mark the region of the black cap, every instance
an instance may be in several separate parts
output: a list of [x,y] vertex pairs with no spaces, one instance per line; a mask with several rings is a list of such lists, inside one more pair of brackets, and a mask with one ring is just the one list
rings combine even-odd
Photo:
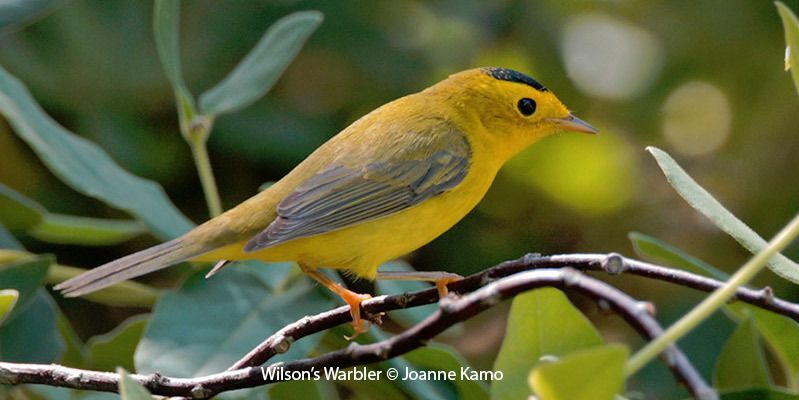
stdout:
[[489,67],[483,69],[486,73],[496,79],[525,84],[532,87],[537,90],[542,92],[546,92],[549,90],[536,80],[524,74],[514,70],[497,67]]

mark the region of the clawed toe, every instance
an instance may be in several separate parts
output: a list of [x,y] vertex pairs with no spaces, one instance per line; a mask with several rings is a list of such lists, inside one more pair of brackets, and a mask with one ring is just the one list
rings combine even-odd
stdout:
[[464,278],[460,275],[456,274],[448,274],[448,276],[442,278],[435,281],[435,285],[438,291],[439,298],[443,298],[447,296],[449,292],[447,285],[451,283]]
[[342,293],[341,296],[344,301],[349,305],[352,319],[353,335],[344,337],[348,340],[353,340],[359,335],[368,331],[369,327],[369,323],[360,317],[360,308],[362,302],[371,298],[372,296],[368,294],[359,294],[348,290],[347,293]]

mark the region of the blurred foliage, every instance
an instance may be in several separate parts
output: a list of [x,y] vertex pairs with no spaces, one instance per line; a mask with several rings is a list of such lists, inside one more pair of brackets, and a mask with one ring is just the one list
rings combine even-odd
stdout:
[[[345,2],[283,0],[218,3],[210,0],[184,1],[179,32],[183,79],[192,93],[203,93],[223,79],[258,42],[269,25],[294,11],[319,9],[326,18],[266,96],[238,112],[218,117],[207,147],[226,209],[254,194],[262,183],[279,179],[311,151],[350,122],[383,103],[421,89],[459,70],[484,65],[505,66],[529,73],[552,89],[577,115],[603,130],[599,137],[567,135],[550,138],[521,154],[503,170],[485,200],[453,230],[407,258],[415,268],[469,273],[528,252],[632,252],[627,232],[644,230],[729,274],[750,255],[697,213],[670,188],[643,147],[653,144],[670,152],[696,180],[760,236],[770,237],[799,206],[799,187],[796,183],[797,97],[782,64],[785,42],[779,17],[771,2],[740,0],[722,2],[667,1],[450,0],[373,2],[364,0]],[[131,217],[106,203],[129,209],[130,194],[110,191],[99,182],[71,188],[59,179],[82,181],[102,162],[101,172],[114,175],[117,166],[162,185],[172,202],[195,222],[202,222],[208,214],[189,148],[181,137],[173,91],[161,67],[153,36],[151,3],[116,0],[29,0],[4,2],[0,11],[0,66],[25,84],[32,96],[58,124],[92,142],[111,156],[105,160],[72,137],[60,148],[77,148],[83,164],[46,168],[36,155],[44,153],[31,133],[24,141],[12,133],[31,120],[31,106],[0,124],[0,218],[13,206],[27,208],[26,216],[11,226],[16,239],[0,228],[0,247],[55,254],[59,262],[87,269],[155,243],[154,237],[140,237],[113,246],[97,247],[36,233],[36,229],[54,216],[80,217],[92,229],[116,230],[121,241],[141,232],[137,226],[102,224]],[[83,362],[102,339],[84,341],[117,326],[142,308],[124,309],[57,297],[58,306],[45,291],[18,288],[19,297],[0,328],[0,354],[4,360]],[[295,291],[236,265],[207,284],[207,289],[234,294],[235,312],[219,317],[246,321],[245,311],[267,291],[289,299]],[[477,368],[490,369],[500,344],[505,317],[495,312],[449,339]],[[689,291],[635,279],[613,281],[634,296],[654,301],[665,323],[683,313],[698,297]],[[733,326],[725,322],[705,325],[681,344],[708,378]],[[181,267],[143,278],[156,286],[173,287],[186,273],[195,274],[158,304],[178,314],[194,300],[193,290],[206,284],[197,272]],[[632,379],[627,390],[661,398],[681,398],[684,394],[661,367],[655,366]],[[790,370],[776,382],[796,389],[796,366],[785,358],[793,344],[778,345],[779,333],[769,336],[767,318],[753,313],[752,321],[771,350]],[[141,208],[133,211],[162,239],[190,226],[174,209],[160,217]],[[31,276],[3,278],[19,272],[15,264],[0,269],[0,282],[43,283],[53,259],[43,257],[24,261]],[[574,298],[607,339],[635,341],[633,332]],[[773,275],[761,274],[756,284],[770,284],[782,297],[799,300],[799,291]],[[154,317],[144,335],[162,346],[179,339],[179,332],[158,329]],[[267,304],[253,308],[269,327],[258,328],[250,342],[274,331]],[[75,324],[72,342],[53,332],[73,330],[58,308]],[[242,281],[259,291],[237,293],[233,281]],[[783,252],[789,259],[799,259],[797,244]],[[261,273],[269,279],[293,279],[282,273]],[[200,324],[205,315],[179,315]],[[112,341],[125,333],[117,330],[102,340]],[[320,306],[333,304],[314,291]],[[133,354],[127,352],[123,366],[129,369]],[[799,1],[785,1],[789,9],[799,9]],[[421,317],[408,312],[401,324]],[[58,126],[44,125],[43,131],[58,133]],[[5,80],[4,87],[16,90],[13,81]]]
[[[747,389],[755,387],[767,387],[771,384],[768,371],[764,352],[760,345],[758,332],[753,318],[747,313],[735,330],[730,336],[718,358],[718,364],[713,377],[713,386],[720,390]],[[740,366],[747,366],[745,369]]]

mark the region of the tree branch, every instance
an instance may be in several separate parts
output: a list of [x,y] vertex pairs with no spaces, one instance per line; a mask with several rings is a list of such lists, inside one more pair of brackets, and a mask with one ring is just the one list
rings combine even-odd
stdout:
[[[712,292],[723,286],[724,282],[685,271],[627,258],[615,253],[608,254],[578,254],[543,256],[531,254],[516,260],[505,262],[476,275],[485,275],[488,279],[507,275],[520,271],[541,268],[561,268],[566,266],[585,271],[603,271],[613,275],[625,273],[663,281],[706,292]],[[741,301],[785,316],[799,322],[799,304],[787,301],[776,297],[770,287],[765,287],[757,290],[744,287],[737,290],[734,300]]]
[[[613,275],[626,273],[668,282],[706,292],[711,292],[722,286],[723,282],[684,271],[626,258],[614,253],[609,254],[582,254],[543,256],[530,254],[515,260],[507,261],[447,285],[450,291],[461,293],[471,292],[491,281],[523,271],[546,268],[559,268],[570,267],[585,271],[603,271]],[[286,326],[268,338],[228,369],[233,370],[249,366],[261,365],[276,355],[287,351],[293,342],[307,336],[327,329],[350,320],[347,306],[312,316],[308,316]],[[369,314],[374,314],[433,303],[438,300],[437,290],[432,289],[419,292],[377,297],[362,303],[363,310]],[[769,287],[757,290],[742,287],[737,291],[736,299],[791,318],[799,322],[799,304],[789,302],[775,297]]]
[[[576,254],[543,257],[532,255],[503,263],[449,285],[450,290],[459,293],[473,292],[459,298],[449,297],[441,301],[441,307],[432,315],[415,326],[387,340],[367,345],[353,344],[347,348],[314,358],[269,365],[267,369],[282,368],[286,371],[306,371],[312,368],[357,366],[380,361],[403,354],[419,347],[453,324],[465,320],[503,300],[538,287],[551,286],[578,292],[605,304],[618,313],[640,333],[651,340],[663,331],[654,318],[646,312],[646,305],[605,283],[570,269],[551,269],[569,267],[591,271],[604,271],[614,275],[624,272],[706,291],[715,290],[722,282],[685,272],[625,258],[616,254]],[[275,333],[225,372],[198,378],[170,378],[157,375],[132,375],[155,394],[204,398],[229,390],[258,386],[274,382],[263,378],[264,369],[253,366],[263,364],[276,354],[287,351],[293,341],[350,320],[347,306],[339,308],[300,319]],[[118,375],[114,373],[89,371],[54,365],[17,364],[0,362],[0,383],[9,384],[33,383],[101,391],[117,392]],[[696,398],[716,398],[714,392],[702,379],[684,355],[673,345],[663,357],[674,373]],[[418,292],[376,297],[363,303],[364,312],[371,314],[432,303],[438,300],[435,288]],[[742,288],[737,291],[737,299],[778,313],[799,321],[799,305],[776,298],[769,288],[758,290]]]
[[[441,306],[433,315],[411,328],[384,341],[366,345],[354,344],[345,349],[329,353],[319,357],[270,365],[265,369],[282,369],[286,371],[308,371],[331,367],[343,368],[376,362],[401,355],[423,346],[431,339],[449,327],[491,307],[503,300],[538,287],[551,286],[580,292],[594,299],[603,301],[649,339],[656,337],[662,331],[659,325],[640,303],[609,285],[571,269],[546,269],[519,273],[492,282],[477,290],[460,298],[448,297],[441,300]],[[133,375],[154,394],[206,398],[224,391],[264,385],[276,380],[265,379],[262,368],[248,367],[200,378],[180,379],[163,377],[156,375]],[[104,391],[117,391],[117,374],[79,370],[58,366],[0,363],[0,382],[9,384],[36,383]],[[675,346],[668,350],[664,359],[692,394],[699,396],[712,392],[683,354]],[[346,307],[341,308],[302,320],[294,324],[300,332],[317,320],[331,326],[346,320]],[[406,306],[414,301],[412,295],[384,296],[372,300],[365,308],[369,309],[392,298],[394,304],[406,302]],[[285,340],[276,343],[289,343]],[[280,349],[289,347],[283,344]]]

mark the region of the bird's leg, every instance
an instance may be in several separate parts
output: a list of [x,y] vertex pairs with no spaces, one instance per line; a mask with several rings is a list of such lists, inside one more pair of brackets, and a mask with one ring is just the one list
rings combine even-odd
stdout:
[[329,278],[321,272],[306,266],[299,264],[302,272],[311,277],[324,286],[341,297],[349,306],[352,319],[352,325],[355,333],[346,339],[351,340],[360,334],[365,333],[368,329],[366,322],[360,316],[360,306],[362,302],[372,297],[367,294],[360,294],[347,289],[338,283]]
[[446,297],[448,293],[447,285],[452,282],[462,279],[464,277],[457,274],[441,271],[411,271],[407,272],[403,271],[389,271],[381,272],[379,271],[375,279],[378,280],[402,280],[425,281],[434,282],[439,294],[440,298]]

